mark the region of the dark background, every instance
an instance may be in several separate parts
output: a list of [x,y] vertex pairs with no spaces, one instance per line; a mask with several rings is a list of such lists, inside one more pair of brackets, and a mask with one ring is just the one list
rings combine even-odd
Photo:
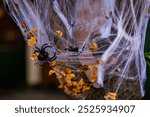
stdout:
[[54,78],[50,78],[48,75],[48,69],[46,68],[41,68],[41,82],[38,84],[34,85],[28,84],[26,77],[26,72],[27,74],[26,67],[26,62],[27,64],[26,57],[26,47],[24,39],[20,31],[9,15],[6,13],[3,7],[2,0],[0,0],[0,99],[70,99],[63,91],[58,89],[58,85],[59,85],[56,79]]
[[[143,99],[150,99],[150,66],[147,66],[147,79],[145,85],[146,94],[145,95]],[[146,37],[145,48],[145,52],[150,52],[150,20],[148,25]]]

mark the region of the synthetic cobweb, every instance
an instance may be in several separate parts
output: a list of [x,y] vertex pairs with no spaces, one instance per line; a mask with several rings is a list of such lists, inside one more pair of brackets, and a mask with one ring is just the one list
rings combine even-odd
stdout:
[[[45,49],[49,54],[50,59],[56,52],[56,57],[55,61],[61,62],[66,65],[62,66],[58,71],[64,75],[61,71],[66,68],[63,66],[67,66],[75,76],[75,78],[70,80],[65,81],[58,77],[59,80],[66,93],[74,97],[91,99],[95,98],[88,95],[97,95],[97,99],[103,99],[102,97],[114,99],[114,97],[118,99],[138,99],[142,96],[144,96],[144,82],[146,78],[146,64],[144,56],[144,50],[145,36],[147,25],[149,18],[149,9],[150,3],[145,0],[31,0],[5,0],[4,5],[21,30],[27,42],[29,39],[27,33],[33,29],[37,28],[36,38],[37,42],[35,46],[31,46],[35,51],[36,47],[41,48],[45,44],[47,44]],[[89,84],[84,86],[88,87],[85,94],[82,86],[77,85],[75,89],[73,82],[81,85],[82,83]],[[41,63],[46,61],[37,59],[36,63]],[[47,62],[52,62],[49,58]],[[69,87],[67,83],[71,81]],[[68,78],[66,74],[65,79]],[[81,83],[81,76],[83,80]]]

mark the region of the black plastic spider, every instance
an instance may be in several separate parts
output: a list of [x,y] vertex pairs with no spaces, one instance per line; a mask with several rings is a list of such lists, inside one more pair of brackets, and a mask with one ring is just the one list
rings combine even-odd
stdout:
[[69,46],[69,47],[64,50],[66,50],[74,52],[79,52],[79,47],[75,47]]
[[41,48],[35,47],[35,52],[37,55],[38,60],[42,62],[44,62],[44,64],[42,65],[46,66],[44,65],[49,66],[49,62],[55,60],[57,58],[56,53],[55,51],[54,54],[52,57],[49,57],[49,53],[45,51],[46,48],[50,48],[52,47],[47,44],[44,44]]
[[68,46],[68,48],[65,48],[65,51],[73,52],[73,55],[78,55],[82,52],[79,51],[79,47],[76,47]]

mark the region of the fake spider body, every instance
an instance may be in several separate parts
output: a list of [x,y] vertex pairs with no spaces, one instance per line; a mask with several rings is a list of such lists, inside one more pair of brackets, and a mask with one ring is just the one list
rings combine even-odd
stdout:
[[78,55],[82,52],[79,51],[79,47],[76,47],[68,46],[68,48],[65,48],[65,51],[68,51],[73,53],[73,55]]
[[54,54],[52,57],[49,57],[49,53],[44,49],[50,48],[52,47],[47,44],[44,44],[41,48],[35,47],[35,52],[39,61],[44,62],[43,66],[44,65],[45,67],[45,65],[49,66],[49,62],[55,60],[57,58],[56,53],[55,51]]

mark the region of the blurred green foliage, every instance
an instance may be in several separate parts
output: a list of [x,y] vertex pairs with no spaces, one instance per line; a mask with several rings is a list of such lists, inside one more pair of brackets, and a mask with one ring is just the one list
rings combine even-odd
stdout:
[[146,60],[148,66],[150,66],[150,52],[145,52],[145,56]]
[[147,64],[147,79],[145,83],[145,95],[143,99],[147,99],[146,100],[148,99],[149,101],[150,97],[150,20],[149,22],[146,35],[145,49],[145,56]]

